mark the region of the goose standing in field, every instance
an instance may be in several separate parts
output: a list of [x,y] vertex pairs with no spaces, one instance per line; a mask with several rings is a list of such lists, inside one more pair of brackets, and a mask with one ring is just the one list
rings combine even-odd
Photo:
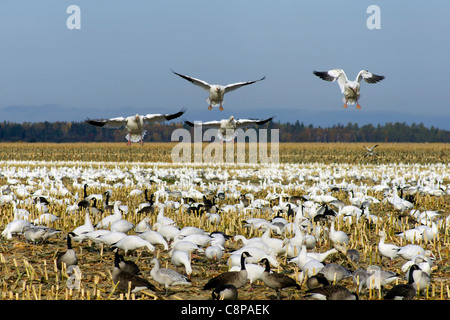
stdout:
[[318,300],[359,300],[358,295],[349,291],[346,287],[339,285],[325,285],[325,286],[314,288],[306,291],[306,296]]
[[307,285],[308,289],[312,289],[317,288],[323,286],[330,285],[330,283],[322,272],[317,273],[317,274],[307,278],[306,283],[306,287]]
[[160,268],[160,262],[156,257],[151,260],[153,267],[150,273],[151,277],[157,282],[165,287],[167,297],[168,293],[169,287],[177,285],[193,285],[186,276],[180,274],[174,270],[164,268]]
[[398,257],[398,251],[401,249],[397,245],[386,243],[385,242],[386,235],[384,231],[379,231],[380,240],[378,244],[378,249],[381,256],[384,257],[389,258],[392,266],[392,264],[394,259]]
[[377,289],[377,290],[400,278],[399,276],[400,275],[395,272],[388,270],[382,270],[379,266],[371,265],[367,268],[368,279],[366,284],[369,289]]
[[115,248],[119,248],[125,251],[126,255],[128,251],[132,251],[141,248],[146,248],[152,253],[153,253],[155,249],[153,245],[149,242],[136,235],[126,235],[128,236],[124,237],[113,245]]
[[115,201],[114,206],[114,213],[105,217],[93,227],[98,228],[109,228],[112,223],[114,222],[122,219],[122,213],[120,207],[122,203],[121,201]]
[[366,70],[361,70],[356,77],[355,81],[349,81],[345,73],[342,69],[334,69],[327,71],[321,72],[317,71],[313,71],[314,74],[324,80],[332,82],[337,81],[341,90],[341,93],[344,95],[343,100],[345,103],[343,107],[347,109],[347,104],[357,104],[357,109],[362,108],[359,104],[360,93],[360,89],[361,79],[368,83],[376,83],[384,79],[384,76],[376,75]]
[[417,265],[412,265],[409,271],[410,271],[408,280],[408,284],[400,284],[396,285],[389,290],[383,298],[383,299],[388,300],[412,300],[416,296],[417,290],[417,285],[413,276],[414,271],[419,269]]
[[187,275],[190,280],[190,278],[193,270],[192,269],[190,253],[187,251],[177,250],[172,252],[171,260],[172,264],[176,266],[177,267],[184,267],[186,275]]
[[203,290],[213,289],[221,285],[227,285],[232,284],[238,289],[243,286],[247,283],[247,271],[245,265],[245,259],[252,256],[245,250],[241,255],[241,271],[231,271],[225,272],[211,279],[204,285]]
[[344,267],[338,264],[332,263],[327,263],[320,271],[327,279],[329,282],[336,283],[344,279],[348,278],[352,276],[352,272],[347,269]]
[[224,110],[223,109],[224,95],[227,93],[235,90],[242,87],[265,79],[265,76],[258,80],[234,83],[226,85],[212,85],[202,80],[198,79],[185,75],[180,74],[173,71],[171,71],[175,74],[201,88],[209,92],[209,98],[206,100],[209,104],[208,110],[211,110],[213,106],[219,105],[220,112]]
[[238,298],[238,293],[237,288],[233,285],[221,285],[217,287],[212,291],[212,299],[215,300],[237,300]]
[[84,209],[87,210],[89,208],[90,204],[90,200],[88,199],[87,190],[88,185],[86,184],[84,184],[83,189],[84,194],[83,199],[78,202],[79,211],[80,210]]
[[204,122],[196,122],[184,121],[188,126],[195,127],[199,126],[203,128],[211,128],[218,129],[217,136],[220,140],[225,141],[229,141],[233,140],[236,136],[236,130],[238,129],[247,128],[256,125],[262,125],[272,120],[273,120],[274,116],[269,118],[260,120],[256,119],[235,119],[234,116],[230,116],[228,119],[216,120]]
[[130,260],[125,260],[123,256],[119,254],[117,247],[114,251],[115,253],[115,259],[119,258],[119,266],[120,270],[121,270],[128,273],[136,275],[140,275],[140,270],[136,263]]
[[75,236],[74,232],[69,232],[67,236],[67,250],[58,254],[56,261],[57,269],[62,271],[62,267],[64,263],[65,264],[67,268],[72,265],[77,265],[78,263],[78,259],[76,253],[72,247],[71,241],[71,237]]
[[150,114],[142,115],[136,114],[135,116],[123,117],[119,117],[107,119],[100,119],[94,120],[88,119],[84,121],[90,124],[99,127],[109,128],[114,129],[125,127],[128,132],[126,136],[127,141],[127,145],[130,146],[132,142],[140,142],[141,145],[143,145],[143,139],[147,131],[144,128],[146,124],[151,125],[158,122],[169,121],[177,118],[184,114],[184,113],[187,110],[183,109],[177,113],[169,114]]
[[86,211],[85,214],[85,222],[83,225],[79,226],[73,230],[72,231],[75,235],[73,238],[74,241],[80,241],[84,240],[86,234],[90,232],[94,231],[94,227],[90,219],[89,211]]
[[334,244],[341,245],[348,245],[349,239],[349,235],[343,231],[339,230],[335,230],[335,222],[334,219],[331,223],[329,235],[330,239]]
[[263,281],[265,285],[275,290],[277,294],[277,299],[281,301],[281,295],[280,290],[286,288],[290,287],[294,287],[300,290],[300,285],[293,279],[283,274],[272,272],[270,272],[270,264],[268,259],[264,258],[259,262],[265,264],[265,269],[261,276],[261,280]]
[[163,236],[163,235],[156,231],[150,230],[144,232],[139,234],[138,236],[154,245],[162,245],[164,250],[166,251],[170,250],[167,242]]
[[2,236],[6,238],[7,240],[11,240],[13,235],[19,234],[23,234],[24,228],[28,226],[31,226],[33,224],[29,221],[27,220],[17,219],[19,220],[14,220],[7,224],[5,228],[2,232]]
[[114,266],[112,276],[113,283],[116,285],[119,290],[126,292],[130,289],[130,291],[134,293],[147,289],[154,291],[156,291],[155,286],[145,279],[135,274],[127,272],[121,269],[121,262],[120,258],[118,254],[115,255]]

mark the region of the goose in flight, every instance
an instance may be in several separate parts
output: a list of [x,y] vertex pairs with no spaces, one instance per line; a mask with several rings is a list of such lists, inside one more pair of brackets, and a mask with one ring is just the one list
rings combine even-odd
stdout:
[[313,71],[314,74],[324,80],[327,81],[333,82],[337,80],[342,94],[344,95],[343,100],[345,103],[343,107],[347,109],[347,104],[357,104],[357,109],[360,109],[361,107],[358,101],[360,97],[360,86],[362,78],[365,82],[370,83],[376,83],[384,79],[384,76],[374,74],[366,70],[361,70],[354,81],[349,81],[345,73],[342,69],[332,69],[332,70],[320,72],[321,71]]
[[367,151],[364,155],[364,157],[371,156],[375,154],[377,152],[374,149],[379,145],[377,144],[374,145],[370,148],[366,147],[368,146],[363,146]]
[[211,110],[213,106],[219,105],[220,111],[223,111],[223,103],[225,94],[246,85],[252,84],[256,82],[264,80],[265,76],[258,80],[234,83],[226,85],[212,85],[202,80],[198,79],[188,76],[177,73],[175,71],[171,71],[175,74],[200,87],[209,92],[209,98],[206,100],[209,104],[208,110]]
[[179,117],[185,113],[186,109],[183,109],[178,112],[171,114],[152,114],[142,115],[136,114],[135,116],[123,117],[119,117],[107,119],[100,119],[94,120],[88,119],[84,121],[89,124],[100,127],[115,129],[125,127],[127,131],[126,139],[128,140],[127,145],[130,146],[132,142],[140,142],[141,145],[143,145],[143,139],[146,133],[144,126],[147,124],[153,124],[157,122],[169,121],[175,119]]
[[234,116],[231,116],[227,119],[218,120],[203,122],[195,122],[185,121],[185,125],[186,124],[192,127],[196,126],[200,126],[206,128],[214,128],[218,129],[217,137],[223,141],[230,141],[234,139],[236,129],[242,128],[246,128],[250,127],[254,125],[261,125],[266,123],[272,120],[275,116],[265,119],[261,120],[255,119],[235,119]]

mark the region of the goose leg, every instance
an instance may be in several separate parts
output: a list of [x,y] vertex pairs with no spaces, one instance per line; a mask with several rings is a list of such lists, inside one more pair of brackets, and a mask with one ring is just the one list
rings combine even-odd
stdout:
[[127,145],[127,146],[131,146],[131,140],[128,140]]
[[348,106],[347,105],[347,101],[346,99],[344,106],[343,104],[343,108],[347,108]]
[[213,108],[211,107],[213,106],[209,105],[208,110],[211,110]]
[[361,109],[361,106],[357,100],[357,106],[356,107],[357,109]]
[[223,105],[220,105],[219,110],[222,111],[224,110],[222,106]]

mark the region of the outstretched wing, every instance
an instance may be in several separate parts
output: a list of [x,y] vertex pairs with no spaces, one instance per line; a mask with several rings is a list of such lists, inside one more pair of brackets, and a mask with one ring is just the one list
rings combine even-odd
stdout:
[[198,79],[185,75],[180,74],[172,70],[173,73],[196,85],[208,91],[210,90],[211,85],[209,84],[205,81]]
[[272,117],[265,119],[261,120],[257,119],[240,119],[236,120],[236,127],[238,128],[242,128],[249,127],[255,125],[261,125],[266,123],[272,120],[276,116],[272,116]]
[[256,82],[261,81],[265,79],[265,76],[260,79],[252,81],[240,82],[235,83],[226,85],[224,91],[225,89],[225,93],[230,92],[239,88],[246,85],[252,84]]
[[122,117],[115,117],[117,118],[105,119],[95,119],[93,120],[88,118],[85,122],[91,125],[92,125],[100,127],[115,129],[125,126],[126,122],[126,118]]
[[313,71],[314,74],[324,80],[327,81],[333,82],[337,80],[338,83],[342,93],[345,91],[345,87],[348,80],[348,79],[345,73],[342,69],[331,69],[333,70],[325,71]]
[[213,128],[219,128],[221,124],[221,121],[215,121],[199,122],[195,122],[185,121],[185,124],[191,126],[191,127],[198,126]]
[[384,79],[385,77],[381,75],[377,75],[370,72],[366,70],[362,70],[358,73],[357,80],[359,82],[363,79],[368,83],[376,83]]
[[144,121],[147,123],[161,122],[165,121],[169,121],[175,119],[179,117],[185,113],[186,109],[183,108],[183,109],[176,113],[170,114],[148,114],[143,117]]

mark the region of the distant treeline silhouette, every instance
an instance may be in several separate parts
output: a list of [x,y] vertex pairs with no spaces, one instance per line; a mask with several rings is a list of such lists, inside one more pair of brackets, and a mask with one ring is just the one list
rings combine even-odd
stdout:
[[[422,124],[390,123],[374,125],[370,124],[360,126],[354,122],[346,125],[339,124],[323,128],[319,126],[307,125],[297,121],[293,123],[272,122],[260,128],[279,129],[279,142],[286,142],[441,142],[446,143],[450,142],[450,131],[432,127],[428,128]],[[100,128],[92,126],[84,122],[50,122],[22,123],[2,122],[0,126],[0,142],[54,142],[58,143],[67,142],[125,142],[125,130]],[[192,130],[180,122],[174,122],[155,125],[147,128],[147,134],[144,139],[145,142],[170,142],[172,133],[176,128],[184,128]]]

